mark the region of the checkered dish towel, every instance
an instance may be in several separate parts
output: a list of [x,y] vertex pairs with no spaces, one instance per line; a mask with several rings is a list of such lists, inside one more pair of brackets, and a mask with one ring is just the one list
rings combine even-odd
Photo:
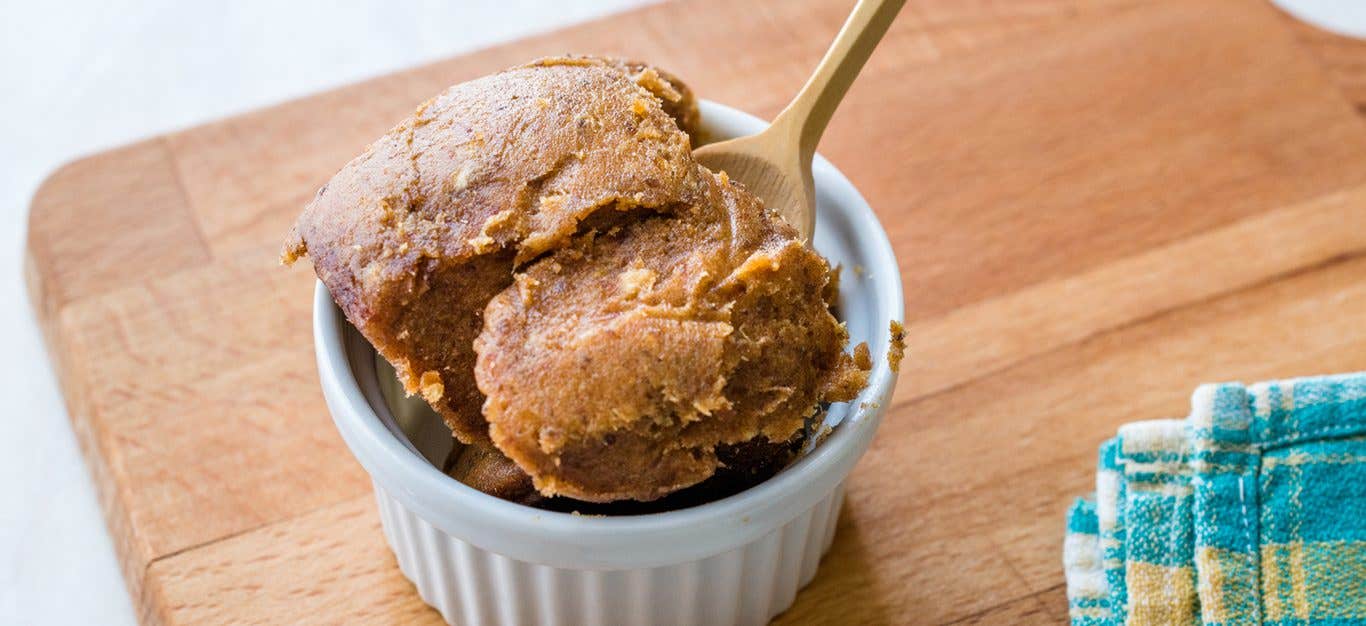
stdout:
[[1366,626],[1366,373],[1262,383],[1248,387],[1237,384],[1202,385],[1193,396],[1191,416],[1185,420],[1161,420],[1129,424],[1101,447],[1095,500],[1079,500],[1068,515],[1064,560],[1072,625],[1081,626],[1200,624],[1207,626]]

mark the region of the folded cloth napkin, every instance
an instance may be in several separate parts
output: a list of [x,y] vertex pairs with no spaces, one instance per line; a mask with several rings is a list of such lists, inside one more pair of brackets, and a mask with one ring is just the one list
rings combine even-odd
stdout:
[[1064,566],[1071,623],[1076,626],[1104,626],[1113,623],[1113,615],[1110,610],[1109,589],[1100,554],[1100,533],[1096,502],[1088,499],[1078,499],[1069,512],[1064,543]]
[[1121,443],[1117,437],[1107,441],[1100,446],[1096,485],[1096,503],[1101,564],[1105,580],[1108,586],[1107,603],[1111,613],[1110,623],[1123,623],[1127,599],[1125,555],[1124,501],[1126,497],[1123,470],[1119,460]]
[[1195,391],[1190,418],[1132,423],[1121,428],[1117,437],[1101,446],[1095,501],[1079,500],[1069,513],[1064,559],[1072,624],[1089,626],[1178,624],[1322,626],[1366,623],[1366,377],[1366,373],[1263,383],[1247,387],[1237,384],[1206,385]]
[[1181,420],[1158,420],[1130,424],[1120,428],[1120,463],[1124,470],[1125,520],[1131,520],[1125,540],[1124,561],[1128,601],[1124,613],[1132,624],[1197,624],[1199,619],[1194,552],[1194,492],[1190,467],[1191,453],[1186,423]]

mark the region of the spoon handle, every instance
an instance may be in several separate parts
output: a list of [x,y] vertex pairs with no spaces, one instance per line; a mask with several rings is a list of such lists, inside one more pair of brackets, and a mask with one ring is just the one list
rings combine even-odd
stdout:
[[788,131],[796,133],[801,158],[808,164],[831,117],[850,86],[904,4],[906,0],[859,0],[815,71],[795,98],[775,120],[774,125],[784,124]]

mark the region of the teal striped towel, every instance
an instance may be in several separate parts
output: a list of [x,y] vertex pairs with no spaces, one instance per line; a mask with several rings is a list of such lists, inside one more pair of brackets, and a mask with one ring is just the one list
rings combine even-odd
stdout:
[[1236,384],[1206,385],[1195,391],[1189,419],[1141,422],[1123,426],[1115,439],[1102,446],[1095,501],[1080,500],[1069,512],[1064,557],[1072,624],[1090,626],[1175,624],[1309,626],[1366,626],[1366,373],[1265,383],[1246,387]]

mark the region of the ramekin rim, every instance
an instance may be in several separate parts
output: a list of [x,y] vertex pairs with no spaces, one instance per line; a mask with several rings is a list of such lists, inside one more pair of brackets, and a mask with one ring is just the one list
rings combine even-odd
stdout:
[[[502,534],[535,536],[544,541],[567,541],[586,550],[610,546],[630,547],[632,538],[649,541],[683,535],[695,537],[725,527],[731,536],[715,540],[710,552],[714,554],[744,542],[742,535],[754,535],[786,519],[774,519],[771,524],[757,524],[746,533],[734,532],[755,517],[779,514],[785,518],[801,513],[801,506],[782,506],[785,500],[820,500],[821,492],[800,499],[804,483],[827,482],[832,490],[866,449],[872,433],[861,436],[864,427],[875,429],[897,379],[884,358],[876,359],[866,390],[851,404],[848,416],[819,446],[770,479],[736,495],[694,507],[658,513],[628,516],[589,516],[546,511],[510,502],[482,493],[447,476],[395,438],[366,399],[352,371],[346,341],[346,321],[320,280],[314,294],[314,337],[320,377],[333,417],[348,445],[376,482],[432,523],[456,536],[471,528],[474,519],[455,519],[441,511],[454,509],[451,503],[463,499],[460,518],[480,516],[477,525],[497,529]],[[852,218],[862,245],[871,248],[882,267],[898,268],[887,233],[866,201],[844,174],[817,154],[817,178],[834,184],[845,218]],[[903,293],[898,270],[880,279],[873,293],[882,292],[877,305],[889,320],[904,320]],[[739,120],[751,126],[765,122],[736,109],[703,100],[703,118]],[[629,566],[649,559],[641,556],[598,557],[599,564]],[[434,493],[450,500],[445,506],[433,501]],[[818,481],[835,473],[840,475],[832,480]]]

